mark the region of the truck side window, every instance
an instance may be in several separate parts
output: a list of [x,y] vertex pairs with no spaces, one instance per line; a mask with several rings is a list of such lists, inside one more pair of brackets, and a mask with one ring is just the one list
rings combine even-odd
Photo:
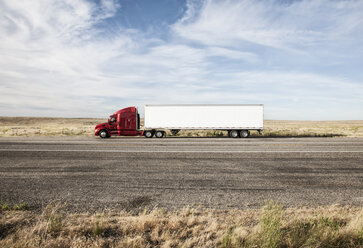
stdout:
[[110,120],[110,122],[116,122],[116,118],[114,117],[113,116]]

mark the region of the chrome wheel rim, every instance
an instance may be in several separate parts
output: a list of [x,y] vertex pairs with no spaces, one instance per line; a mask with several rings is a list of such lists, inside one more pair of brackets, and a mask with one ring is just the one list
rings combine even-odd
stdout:
[[231,131],[231,133],[230,133],[232,138],[234,138],[238,137],[238,132],[236,131]]

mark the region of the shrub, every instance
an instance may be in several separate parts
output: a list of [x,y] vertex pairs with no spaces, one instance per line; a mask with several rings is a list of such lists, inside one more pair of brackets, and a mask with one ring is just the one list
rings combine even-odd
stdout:
[[93,224],[92,231],[95,237],[96,236],[101,236],[104,232],[104,230],[103,226],[99,221],[95,221]]
[[46,221],[47,223],[47,232],[51,233],[52,234],[59,234],[62,228],[63,224],[64,213],[63,208],[64,210],[65,205],[58,204],[52,205],[54,204],[48,204],[43,211],[43,217]]
[[27,203],[20,203],[18,204],[17,204],[13,206],[13,210],[23,211],[24,210],[28,210],[28,206]]
[[262,248],[263,247],[274,248],[279,247],[281,235],[282,219],[282,206],[275,202],[269,200],[262,210],[262,214],[259,221],[259,225],[261,226],[261,231],[258,238]]

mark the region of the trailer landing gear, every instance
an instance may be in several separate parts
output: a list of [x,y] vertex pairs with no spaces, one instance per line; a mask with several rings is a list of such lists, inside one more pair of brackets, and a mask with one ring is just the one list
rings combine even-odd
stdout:
[[180,130],[178,129],[172,129],[171,132],[171,134],[175,136],[176,135],[177,135]]

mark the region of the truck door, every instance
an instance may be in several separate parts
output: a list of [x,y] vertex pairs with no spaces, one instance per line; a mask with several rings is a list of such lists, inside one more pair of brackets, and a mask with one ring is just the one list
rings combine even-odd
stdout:
[[117,134],[117,121],[115,116],[110,116],[109,123],[109,130],[111,134]]

